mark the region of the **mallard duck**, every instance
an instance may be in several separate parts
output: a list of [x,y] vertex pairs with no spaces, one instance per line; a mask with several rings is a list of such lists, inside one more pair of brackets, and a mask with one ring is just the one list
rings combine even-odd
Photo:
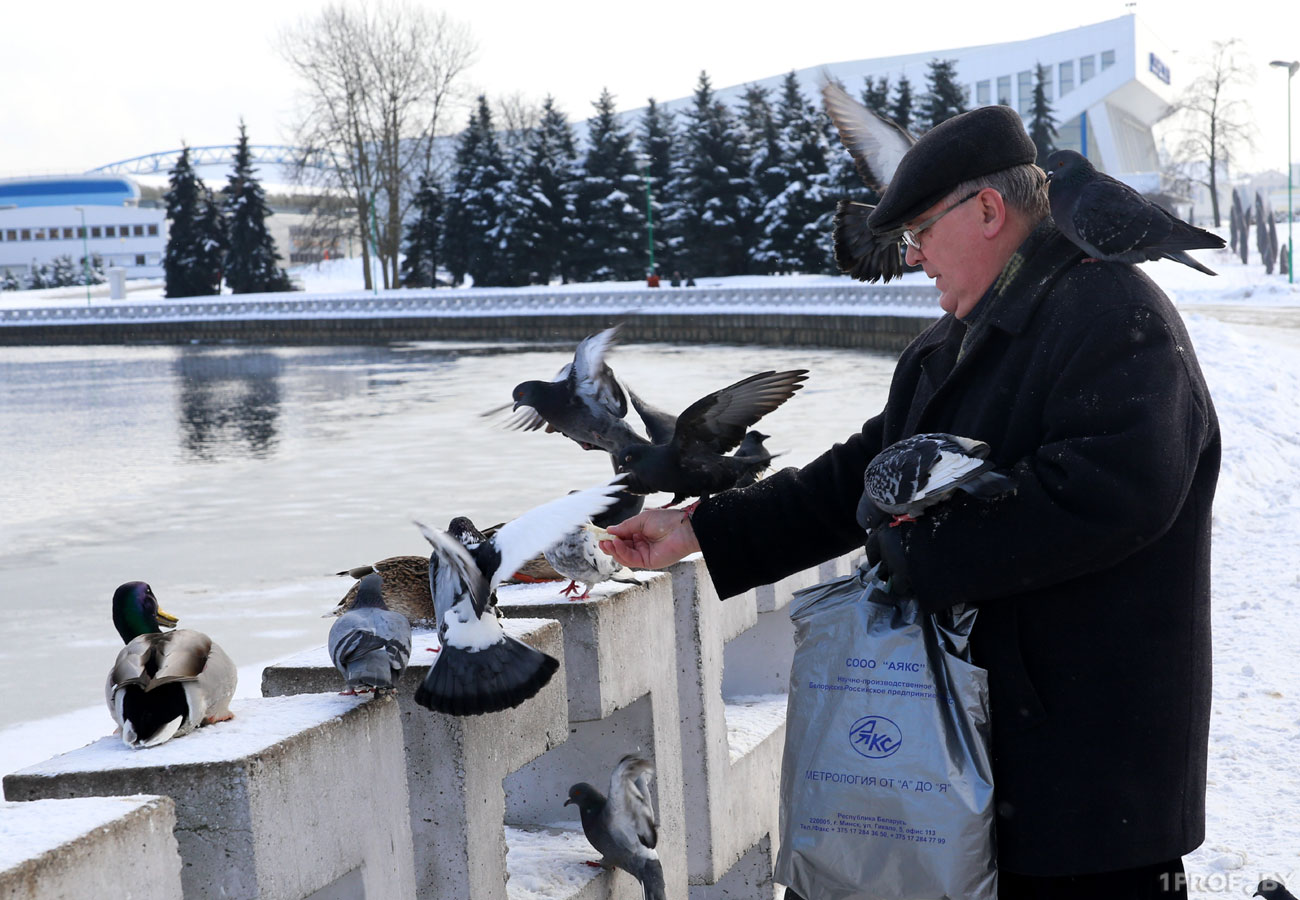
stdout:
[[161,610],[149,584],[136,581],[118,586],[113,598],[113,623],[126,645],[120,652],[106,683],[106,700],[126,746],[136,749],[155,746],[198,727],[234,717],[228,708],[237,682],[237,669],[225,652],[205,634],[185,628],[163,633],[159,627],[173,628],[179,620]]

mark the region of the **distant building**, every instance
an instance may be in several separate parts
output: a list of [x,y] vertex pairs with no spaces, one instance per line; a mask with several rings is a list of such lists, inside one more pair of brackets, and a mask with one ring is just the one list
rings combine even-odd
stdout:
[[128,278],[161,277],[166,235],[165,210],[139,207],[140,188],[128,177],[117,175],[67,175],[59,176],[0,179],[0,275],[5,271],[21,276],[42,265],[48,265],[61,256],[68,256],[79,263],[86,254],[101,259],[104,267],[119,266],[126,269]]

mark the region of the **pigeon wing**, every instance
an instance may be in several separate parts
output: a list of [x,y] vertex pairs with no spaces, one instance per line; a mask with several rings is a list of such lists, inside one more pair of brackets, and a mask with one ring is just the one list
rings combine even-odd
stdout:
[[468,591],[476,614],[481,616],[488,605],[492,590],[486,577],[479,569],[468,549],[451,535],[438,529],[416,522],[418,528],[432,547],[429,572],[430,586],[439,623],[443,622],[446,614],[462,595]]
[[780,372],[768,371],[751,376],[712,393],[690,405],[677,419],[673,442],[682,448],[703,447],[718,453],[727,453],[739,445],[750,427],[782,404],[801,388],[808,370],[799,369]]
[[824,107],[836,129],[841,142],[852,156],[856,169],[864,184],[882,195],[892,179],[903,157],[916,141],[912,135],[893,121],[870,110],[852,98],[836,83],[828,79],[822,86]]
[[649,404],[629,389],[631,402],[644,424],[651,443],[662,444],[669,442],[672,438],[677,418]]
[[627,413],[627,396],[604,361],[606,355],[616,342],[619,324],[581,340],[576,350],[573,364],[568,376],[575,394],[583,400],[588,406],[618,418],[624,418]]
[[574,530],[614,504],[622,487],[622,477],[618,476],[604,484],[571,493],[534,508],[503,526],[490,540],[501,559],[494,571],[486,574],[485,580],[489,594],[507,577],[511,575],[526,561],[552,547]]
[[840,271],[858,280],[873,283],[877,281],[887,282],[902,275],[904,270],[903,256],[899,243],[901,232],[875,235],[868,224],[868,218],[875,206],[841,198],[833,220],[833,242],[835,261]]
[[646,759],[632,755],[622,757],[611,776],[609,797],[606,805],[611,814],[611,831],[635,835],[637,841],[645,847],[653,849],[657,843],[657,825],[648,786],[654,772],[653,765]]

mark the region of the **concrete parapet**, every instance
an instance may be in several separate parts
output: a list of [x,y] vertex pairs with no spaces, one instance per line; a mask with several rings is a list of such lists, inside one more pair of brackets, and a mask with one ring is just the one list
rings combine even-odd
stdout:
[[0,803],[0,895],[8,900],[83,900],[92,894],[98,900],[182,900],[181,862],[173,832],[176,821],[173,800],[159,796],[134,796]]
[[[502,622],[507,633],[561,660],[561,668],[541,692],[514,710],[463,718],[434,713],[414,703],[413,693],[435,659],[436,632],[415,631],[411,661],[397,688],[403,738],[406,749],[406,778],[410,788],[410,828],[415,844],[414,864],[417,897],[444,900],[506,900],[505,782],[507,776],[569,737],[564,645],[560,626],[552,620],[523,619]],[[263,692],[269,696],[342,688],[342,680],[323,647],[297,655],[263,671]]]
[[406,778],[401,756],[402,734],[395,701],[330,695],[249,700],[233,704],[234,720],[207,727],[152,749],[132,751],[114,735],[3,778],[5,797],[12,800],[132,795],[147,792],[167,795],[175,802],[175,838],[183,865],[181,876],[186,900],[250,898],[300,900],[342,882],[359,883],[367,896],[402,898],[414,895]]

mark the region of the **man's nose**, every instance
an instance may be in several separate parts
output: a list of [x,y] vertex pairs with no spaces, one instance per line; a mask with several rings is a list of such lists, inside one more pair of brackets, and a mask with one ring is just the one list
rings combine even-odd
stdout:
[[915,266],[919,264],[919,260],[924,258],[924,254],[920,250],[913,247],[909,244],[904,243],[905,251],[905,260],[908,266]]

